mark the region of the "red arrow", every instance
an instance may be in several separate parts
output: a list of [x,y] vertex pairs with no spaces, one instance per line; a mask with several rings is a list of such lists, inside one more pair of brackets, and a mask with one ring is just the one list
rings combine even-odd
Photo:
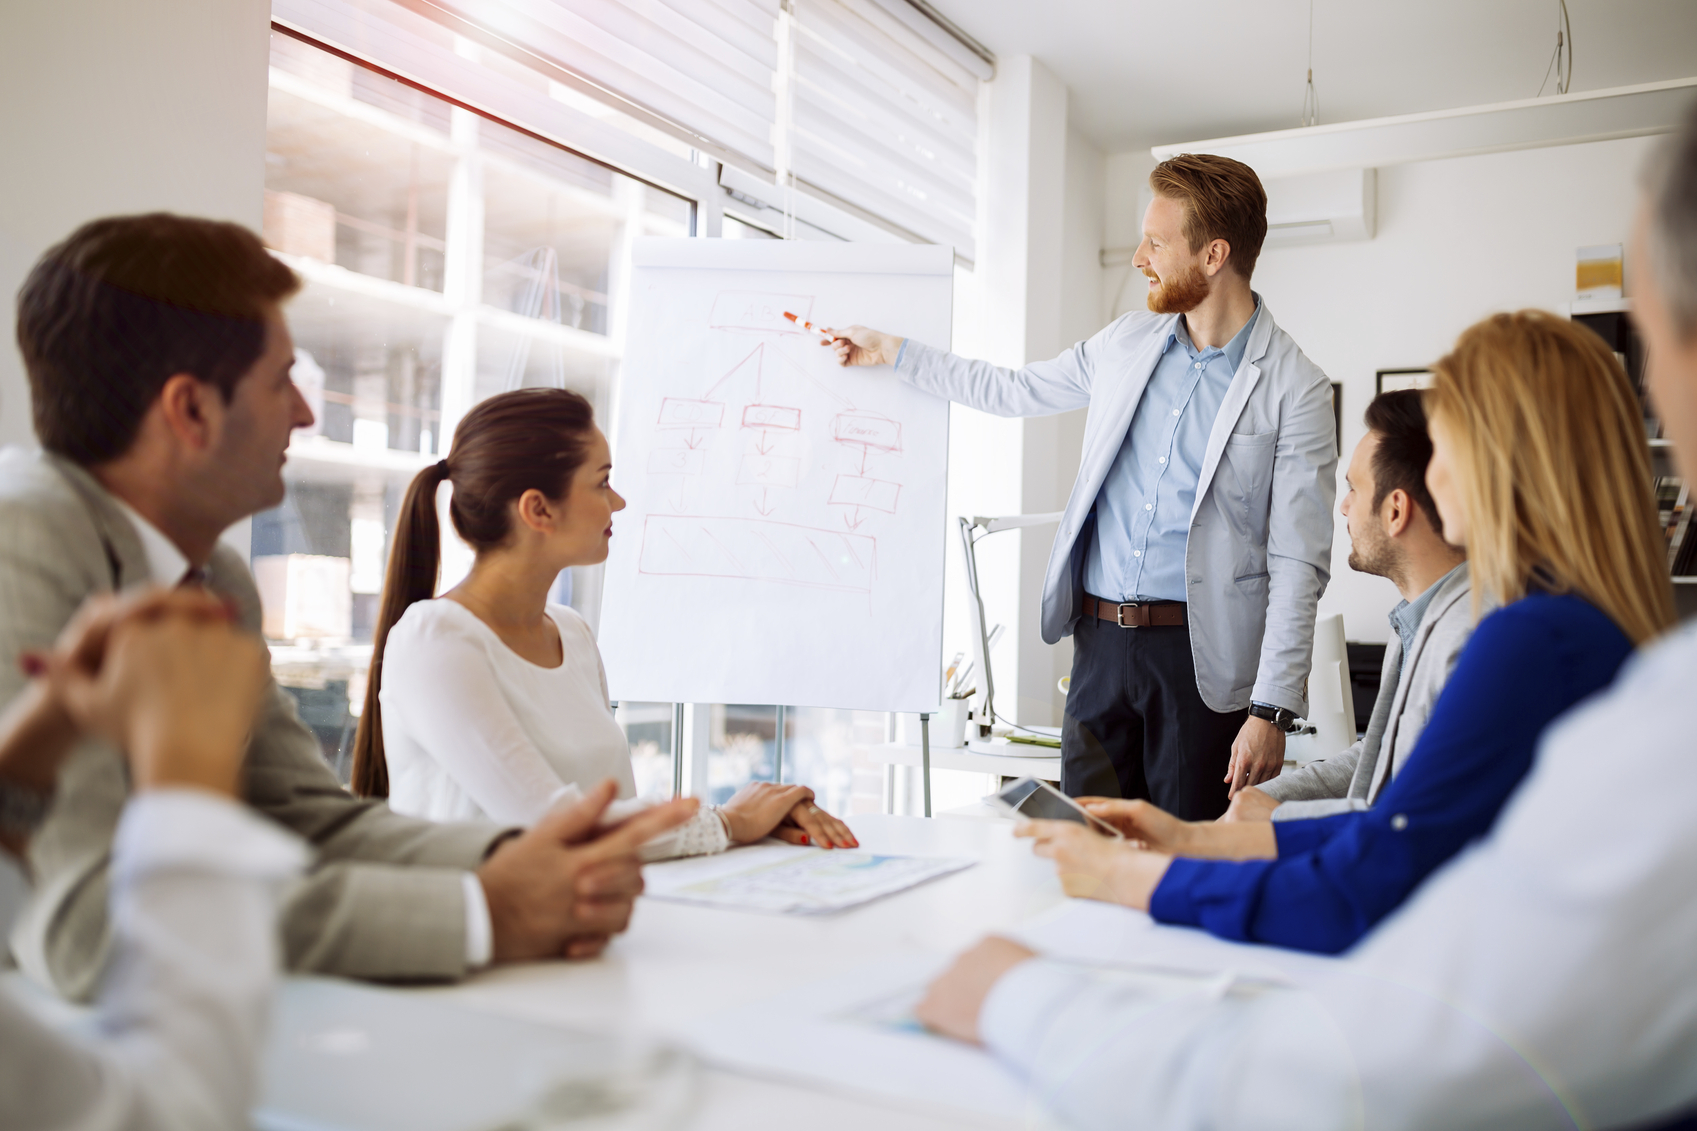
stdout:
[[698,448],[702,442],[696,431],[692,430],[691,431],[685,445],[687,449],[694,450]]
[[868,455],[868,447],[865,445],[861,445],[862,449],[862,455],[860,469],[860,474],[864,475],[866,468],[866,463]]
[[769,442],[768,433],[763,429],[759,434],[756,446],[757,453],[764,455],[769,454],[773,447]]
[[771,508],[768,504],[768,488],[762,488],[760,494],[760,498],[754,505],[756,510],[764,516],[770,515],[775,508]]
[[844,515],[845,525],[852,531],[858,530],[865,520],[861,518],[859,506],[855,507],[852,520],[849,515]]

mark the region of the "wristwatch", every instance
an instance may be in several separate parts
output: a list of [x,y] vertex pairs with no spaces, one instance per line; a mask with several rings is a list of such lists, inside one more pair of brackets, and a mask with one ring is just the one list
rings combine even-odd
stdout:
[[1287,734],[1297,731],[1301,725],[1297,714],[1287,709],[1260,702],[1252,702],[1249,708],[1249,715],[1268,721]]
[[27,836],[33,833],[44,821],[53,799],[53,793],[15,785],[0,781],[0,831]]

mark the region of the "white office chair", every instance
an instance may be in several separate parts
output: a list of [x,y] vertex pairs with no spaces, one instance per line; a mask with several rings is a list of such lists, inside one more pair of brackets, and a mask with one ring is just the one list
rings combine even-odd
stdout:
[[1331,756],[1342,751],[1356,740],[1356,722],[1342,615],[1334,615],[1319,620],[1316,625],[1309,685],[1308,722],[1317,729],[1315,734],[1295,736],[1287,743],[1287,757],[1300,762]]

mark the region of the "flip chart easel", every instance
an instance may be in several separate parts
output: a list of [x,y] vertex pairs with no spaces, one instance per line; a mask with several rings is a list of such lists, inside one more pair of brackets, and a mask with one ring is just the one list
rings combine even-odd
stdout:
[[634,246],[626,353],[613,432],[614,483],[630,507],[615,517],[600,633],[612,699],[700,703],[765,703],[928,714],[940,701],[948,404],[898,381],[888,367],[840,368],[820,335],[800,323],[839,326],[857,322],[937,345],[950,340],[953,258],[950,248],[750,240],[638,240]]

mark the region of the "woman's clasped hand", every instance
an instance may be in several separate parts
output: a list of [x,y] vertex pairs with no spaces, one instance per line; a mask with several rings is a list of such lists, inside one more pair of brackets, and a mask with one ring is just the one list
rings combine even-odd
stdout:
[[721,809],[730,840],[738,844],[751,843],[769,836],[797,845],[811,845],[823,848],[858,848],[858,842],[846,824],[816,805],[814,791],[806,786],[755,782],[744,786]]

